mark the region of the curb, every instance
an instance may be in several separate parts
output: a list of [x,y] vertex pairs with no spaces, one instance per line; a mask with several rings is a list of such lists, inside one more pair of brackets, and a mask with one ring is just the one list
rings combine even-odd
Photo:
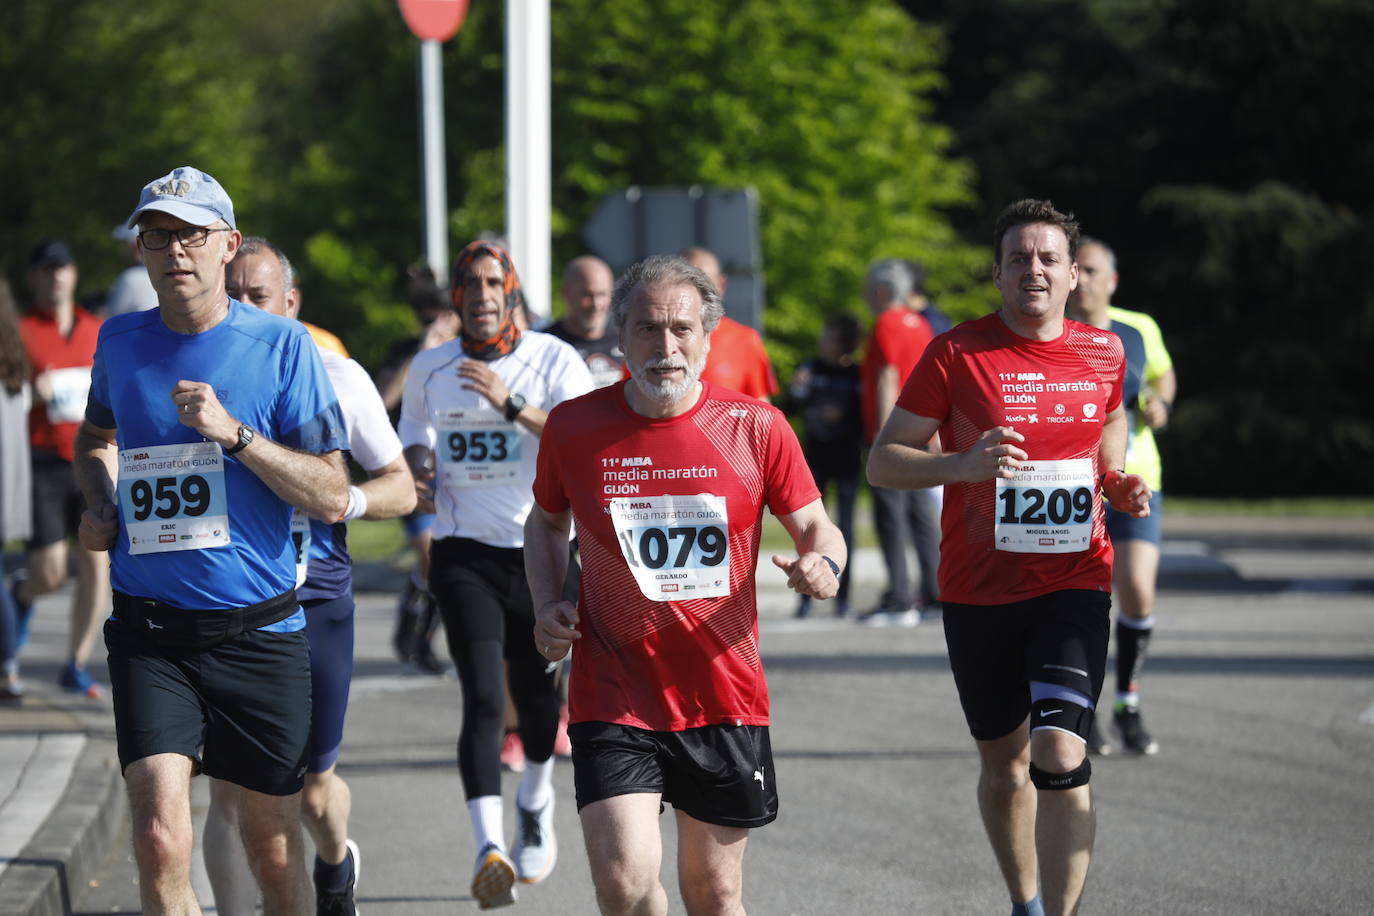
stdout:
[[101,864],[125,829],[127,805],[113,739],[90,734],[73,770],[66,790],[50,816],[0,878],[0,912],[22,916],[70,916],[74,899],[91,879],[99,873]]

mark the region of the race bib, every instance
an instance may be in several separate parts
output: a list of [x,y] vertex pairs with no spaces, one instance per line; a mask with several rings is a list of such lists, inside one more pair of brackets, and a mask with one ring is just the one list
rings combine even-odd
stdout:
[[490,410],[476,409],[453,409],[439,412],[435,422],[438,435],[437,451],[444,471],[443,484],[451,488],[483,487],[504,485],[516,480],[520,471],[522,435],[516,425]]
[[50,370],[46,374],[52,393],[45,403],[49,421],[53,423],[66,423],[79,422],[84,419],[88,396],[91,383],[91,367],[72,367]]
[[212,442],[139,447],[120,451],[118,491],[121,515],[129,540],[131,555],[216,547],[231,544],[224,477],[224,458],[220,447]]
[[726,596],[730,594],[730,557],[727,499],[713,494],[613,498],[610,503],[612,521],[621,551],[643,595],[653,601],[683,600]]
[[1012,479],[997,478],[995,545],[998,550],[1020,553],[1065,553],[1086,551],[1090,545],[1096,480],[1091,459],[1044,461],[1032,459],[1019,468]]
[[295,554],[296,588],[301,588],[305,583],[307,576],[310,550],[312,545],[312,530],[309,517],[296,508],[293,512],[290,529],[293,548]]

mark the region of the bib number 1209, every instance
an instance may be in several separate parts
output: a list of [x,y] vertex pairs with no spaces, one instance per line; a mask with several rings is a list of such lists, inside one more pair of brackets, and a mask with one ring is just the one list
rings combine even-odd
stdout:
[[671,561],[671,568],[704,567],[718,566],[727,558],[728,542],[726,534],[720,527],[709,525],[701,527],[679,526],[666,528],[652,527],[639,529],[637,538],[634,530],[623,530],[619,533],[624,555],[631,566],[642,566],[649,569],[661,569]]
[[998,521],[1003,524],[1042,525],[1062,525],[1072,521],[1078,523],[1085,522],[1091,518],[1093,509],[1092,491],[1081,487],[1069,489],[1060,487],[1052,489],[1034,488],[1005,488],[997,495],[1001,505],[1001,511]]

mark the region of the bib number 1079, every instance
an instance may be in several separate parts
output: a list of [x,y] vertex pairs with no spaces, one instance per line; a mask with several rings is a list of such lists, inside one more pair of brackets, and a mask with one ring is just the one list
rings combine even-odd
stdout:
[[1001,513],[997,521],[1004,524],[1039,525],[1062,525],[1069,522],[1082,523],[1092,518],[1093,504],[1092,492],[1085,487],[1065,488],[1006,487],[997,495],[1001,505]]
[[648,527],[635,530],[623,530],[619,532],[624,554],[631,566],[642,566],[649,569],[660,569],[671,563],[671,568],[706,567],[718,566],[726,559],[728,552],[728,540],[725,532],[717,525],[700,526]]

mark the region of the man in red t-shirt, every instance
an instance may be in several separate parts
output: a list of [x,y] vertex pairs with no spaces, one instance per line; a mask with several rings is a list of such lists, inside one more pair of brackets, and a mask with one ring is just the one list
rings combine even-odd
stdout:
[[[779,392],[780,387],[760,335],[755,329],[723,314],[710,336],[710,349],[701,379],[717,386],[731,389],[761,400],[767,400]],[[708,249],[694,246],[683,250],[679,256],[703,272],[723,299],[728,280],[721,270],[717,257]]]
[[[73,472],[75,436],[85,411],[100,320],[75,304],[77,268],[68,246],[62,241],[46,241],[32,251],[27,278],[34,305],[21,322],[21,332],[34,375],[35,402],[29,418],[33,473],[34,533],[29,545],[29,576],[15,585],[14,595],[25,629],[34,599],[62,587],[68,570],[68,536],[76,534],[85,504]],[[89,551],[78,542],[75,547],[78,584],[73,596],[68,641],[68,661],[59,674],[59,683],[69,691],[98,698],[104,693],[85,668],[99,628],[110,605],[109,566],[105,553]]]
[[[616,286],[611,309],[632,379],[562,403],[550,413],[539,447],[533,508],[525,528],[525,565],[536,610],[535,648],[553,663],[579,641],[569,688],[575,788],[597,899],[606,911],[666,913],[668,900],[659,879],[661,853],[657,823],[662,801],[677,809],[680,887],[688,912],[742,912],[742,861],[749,830],[776,818],[777,798],[768,731],[769,701],[759,653],[755,574],[764,506],[777,516],[796,544],[797,557],[772,556],[793,590],[820,599],[834,597],[847,555],[843,539],[827,516],[795,436],[780,410],[699,379],[711,333],[723,313],[720,297],[707,276],[680,258],[657,256],[631,266]],[[575,518],[584,571],[578,603],[559,600],[568,560],[567,540]]]
[[[914,626],[920,622],[920,609],[938,604],[937,575],[939,560],[939,498],[937,489],[899,489],[871,486],[875,531],[888,575],[888,586],[877,607],[859,620],[873,626]],[[866,440],[871,443],[896,403],[899,391],[934,336],[927,320],[909,306],[915,292],[923,292],[924,280],[912,271],[913,262],[887,258],[871,265],[866,279],[865,298],[876,319],[861,366],[861,403]],[[914,546],[920,579],[918,586],[913,588],[907,565],[907,544]]]
[[1100,491],[1118,511],[1147,516],[1150,492],[1141,477],[1122,474],[1127,420],[1122,405],[1123,354],[1120,338],[1063,318],[1068,293],[1077,285],[1077,222],[1045,201],[1022,200],[1002,211],[994,231],[994,281],[1003,299],[999,312],[957,327],[933,342],[907,382],[869,457],[868,476],[877,485],[910,488],[945,484],[941,577],[946,641],[961,705],[981,757],[978,804],[1017,914],[1069,914],[1076,910],[1085,880],[1095,827],[1085,742],[1104,677],[1109,625],[1112,549],[1106,534]]

